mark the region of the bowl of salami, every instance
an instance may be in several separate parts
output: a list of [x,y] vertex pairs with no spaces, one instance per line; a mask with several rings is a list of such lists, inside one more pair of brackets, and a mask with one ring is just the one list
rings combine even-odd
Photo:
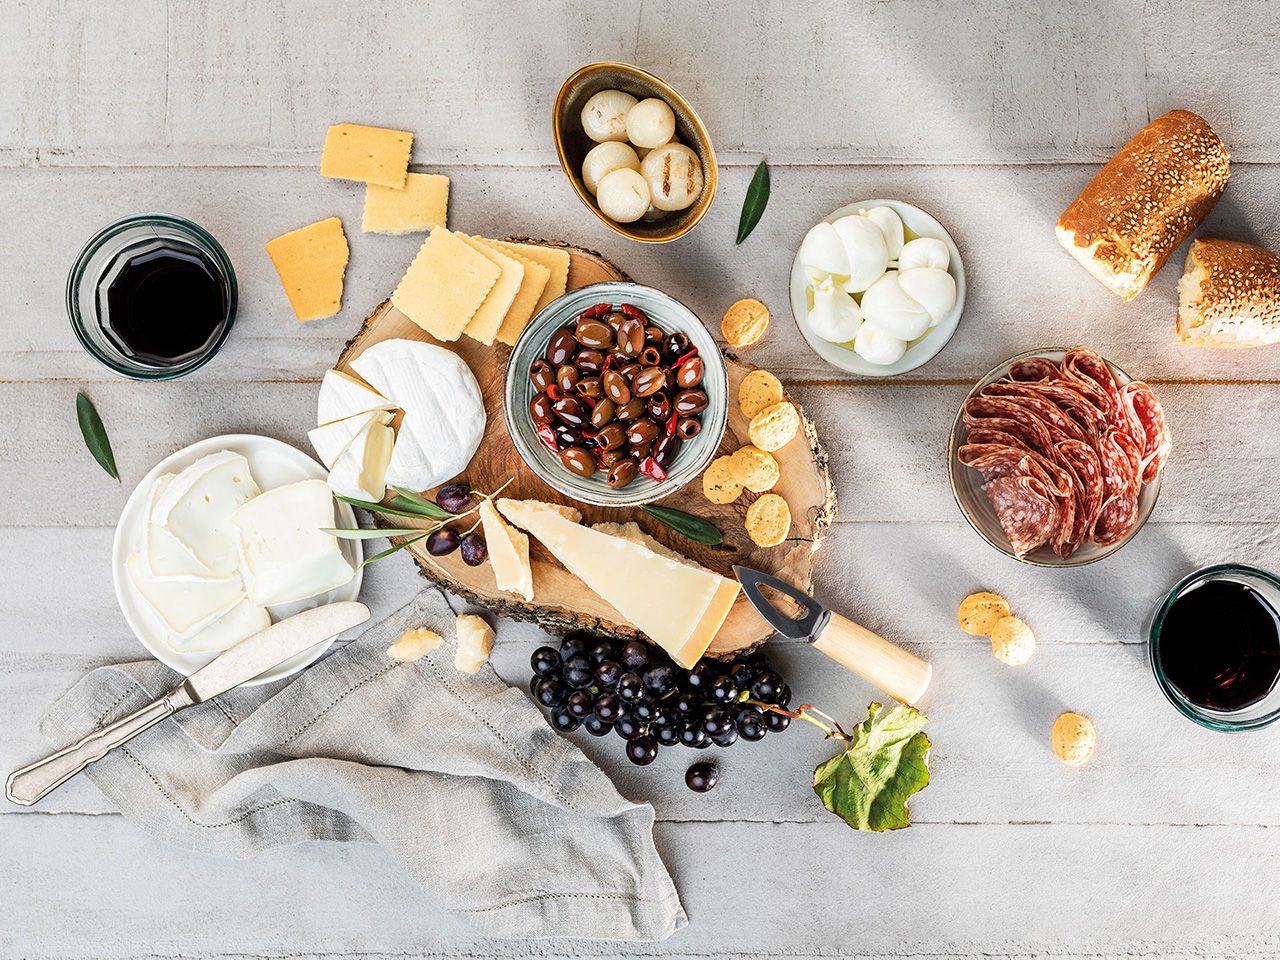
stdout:
[[1160,404],[1148,384],[1134,379],[1090,349],[1056,349],[1034,350],[1001,363],[980,380],[963,402],[952,427],[947,465],[955,499],[971,526],[993,547],[1022,562],[1047,567],[1079,566],[1108,557],[1129,542],[1149,517],[1158,498],[1162,469],[1170,449],[1170,436]]

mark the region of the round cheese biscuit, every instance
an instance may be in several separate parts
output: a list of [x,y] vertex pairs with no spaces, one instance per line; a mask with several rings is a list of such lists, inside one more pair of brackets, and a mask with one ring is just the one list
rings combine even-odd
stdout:
[[727,342],[733,347],[745,347],[755,344],[764,336],[769,320],[769,311],[761,301],[754,299],[742,299],[730,306],[722,320],[722,334]]
[[990,637],[993,656],[1005,663],[1012,665],[1021,665],[1030,659],[1035,649],[1035,641],[1034,634],[1026,623],[1013,616],[1005,616],[994,624]]
[[1096,741],[1096,731],[1091,721],[1082,715],[1072,712],[1065,712],[1058,717],[1052,728],[1052,743],[1055,754],[1065,763],[1071,765],[1081,765],[1088,761],[1094,752]]
[[794,405],[785,400],[765,408],[751,419],[748,431],[749,438],[756,447],[765,452],[772,452],[780,449],[795,437],[800,425],[799,415]]
[[744,416],[749,420],[766,408],[780,402],[783,397],[783,386],[776,376],[764,370],[754,370],[743,379],[739,388],[739,405]]
[[778,463],[772,455],[751,445],[740,447],[731,457],[730,468],[735,479],[751,492],[760,493],[771,489],[778,481],[780,472]]
[[703,495],[711,502],[717,504],[728,504],[738,499],[743,489],[742,484],[734,478],[729,456],[722,456],[713,461],[702,475]]
[[762,547],[770,547],[778,545],[786,539],[791,523],[791,514],[788,504],[781,496],[767,492],[748,507],[745,522],[746,529],[753,542]]
[[1006,600],[998,595],[987,592],[979,592],[970,595],[963,600],[957,612],[960,628],[969,634],[976,636],[989,636],[997,621],[1010,616],[1010,608]]

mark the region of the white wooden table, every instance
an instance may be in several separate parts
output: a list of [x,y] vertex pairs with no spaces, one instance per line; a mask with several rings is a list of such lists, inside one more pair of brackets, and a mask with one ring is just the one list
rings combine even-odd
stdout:
[[[1121,305],[1056,246],[1051,224],[1099,164],[1150,118],[1178,106],[1207,116],[1234,155],[1231,185],[1201,232],[1280,247],[1280,6],[1227,0],[1030,4],[896,0],[825,11],[810,3],[723,4],[709,19],[681,2],[426,3],[0,0],[0,457],[7,582],[0,615],[0,769],[6,771],[46,751],[35,726],[44,707],[91,667],[140,655],[112,597],[108,555],[112,528],[128,490],[162,455],[212,433],[257,432],[304,444],[319,377],[364,316],[393,286],[420,239],[360,235],[360,187],[320,178],[317,163],[327,124],[348,120],[415,130],[414,167],[452,177],[452,224],[478,234],[558,237],[601,250],[637,278],[670,290],[713,322],[733,299],[758,295],[775,314],[767,340],[748,356],[784,377],[816,421],[830,454],[842,512],[818,558],[817,590],[828,602],[934,661],[932,784],[912,802],[913,828],[892,835],[857,835],[820,808],[807,781],[828,747],[807,727],[727,752],[719,789],[695,796],[679,782],[689,756],[673,749],[644,771],[628,767],[616,738],[583,743],[629,797],[656,805],[657,839],[692,921],[661,946],[483,941],[407,882],[376,847],[311,845],[234,863],[160,845],[121,818],[87,780],[75,781],[33,811],[0,808],[0,953],[10,957],[429,956],[1259,956],[1280,953],[1280,731],[1226,737],[1192,726],[1161,698],[1147,667],[1142,624],[1158,595],[1200,563],[1234,559],[1279,569],[1280,353],[1186,353],[1171,344],[1181,251],[1134,304]],[[1112,560],[1066,573],[1023,567],[981,544],[952,503],[943,462],[948,424],[970,384],[997,361],[1032,347],[1085,343],[1157,386],[1176,440],[1157,510],[1139,537]],[[970,284],[967,311],[952,344],[928,366],[891,382],[852,381],[813,356],[791,322],[785,286],[793,251],[809,225],[848,200],[884,196],[916,202],[947,224],[964,254]],[[154,208],[195,218],[223,241],[240,276],[241,308],[234,333],[214,363],[174,384],[139,384],[108,375],[77,347],[63,312],[64,276],[82,241],[111,218]],[[586,61],[617,58],[644,65],[675,84],[701,112],[720,152],[721,194],[703,225],[675,246],[649,248],[615,238],[575,200],[552,155],[549,105],[562,78]],[[336,213],[353,243],[341,315],[303,327],[293,319],[262,244],[279,233]],[[975,588],[1000,591],[1036,630],[1040,647],[1027,667],[1008,669],[954,625],[956,602]],[[774,645],[800,697],[858,720],[874,692],[803,647]],[[1100,733],[1096,760],[1080,770],[1061,766],[1048,747],[1051,721],[1068,707],[1092,716]],[[110,429],[124,484],[111,484],[83,449],[72,410],[77,389],[89,393]],[[401,605],[420,585],[406,557],[370,569],[365,594],[378,615]],[[774,196],[754,236],[732,247],[742,193],[761,156],[771,163]],[[504,678],[523,683],[536,629],[504,623],[495,664]]]

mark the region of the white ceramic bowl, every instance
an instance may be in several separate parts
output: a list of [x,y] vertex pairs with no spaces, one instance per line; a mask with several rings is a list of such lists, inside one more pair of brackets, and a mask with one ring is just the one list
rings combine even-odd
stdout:
[[[1066,560],[1045,546],[1023,557],[1016,557],[996,513],[983,489],[983,477],[978,471],[961,463],[958,458],[958,450],[966,441],[968,429],[963,420],[964,404],[983,388],[1007,374],[1010,366],[1018,361],[1040,356],[1060,364],[1067,351],[1062,348],[1047,348],[1027,352],[1004,361],[986,374],[969,393],[960,406],[951,429],[948,453],[948,471],[954,497],[967,521],[986,542],[1007,556],[1033,566],[1063,568],[1082,566],[1111,556],[1133,539],[1151,515],[1159,495],[1162,473],[1140,489],[1137,518],[1134,527],[1122,541],[1104,547],[1089,543],[1082,545]],[[1113,363],[1106,361],[1118,385],[1122,386],[1134,379]]]
[[[182,449],[162,460],[141,480],[128,499],[118,521],[113,542],[112,569],[115,592],[124,617],[141,643],[151,654],[177,672],[187,676],[218,656],[219,652],[179,653],[166,644],[167,628],[134,587],[125,570],[126,559],[142,547],[149,493],[156,479],[164,473],[175,473],[205,456],[225,449],[246,456],[252,475],[263,492],[306,479],[327,479],[327,472],[317,461],[290,445],[268,437],[238,434],[209,438]],[[309,599],[267,607],[273,622],[322,604],[357,600],[363,576],[361,541],[339,540],[344,555],[356,570],[354,577],[344,585]],[[330,638],[297,655],[241,686],[260,685],[291,675],[317,660],[336,638]],[[336,526],[348,528],[359,526],[350,505],[334,499]]]
[[850,348],[824,340],[808,328],[807,278],[797,256],[793,260],[790,281],[790,296],[793,316],[802,334],[812,349],[830,364],[852,374],[871,377],[886,377],[908,372],[926,363],[939,353],[955,332],[964,308],[966,290],[964,269],[959,251],[950,235],[934,217],[914,206],[897,200],[871,199],[851,203],[831,213],[824,221],[830,223],[864,209],[879,206],[888,207],[898,214],[910,236],[937,238],[947,246],[950,260],[948,270],[956,284],[956,302],[951,312],[922,336],[910,343],[904,355],[896,363],[882,366],[869,363]]

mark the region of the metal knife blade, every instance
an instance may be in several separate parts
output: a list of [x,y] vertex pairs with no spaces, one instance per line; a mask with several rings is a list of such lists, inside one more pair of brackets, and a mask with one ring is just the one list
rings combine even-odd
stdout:
[[182,685],[194,703],[203,702],[255,677],[311,647],[369,619],[371,613],[362,602],[349,601],[329,604],[307,610],[278,622],[259,633],[242,641],[187,677]]
[[[822,632],[831,616],[830,611],[808,595],[791,585],[777,578],[743,566],[735,565],[733,570],[743,588],[743,592],[762,617],[780,634],[790,639],[813,642]],[[777,591],[800,604],[805,612],[799,617],[793,618],[786,615],[765,598],[760,589],[762,585]]]

